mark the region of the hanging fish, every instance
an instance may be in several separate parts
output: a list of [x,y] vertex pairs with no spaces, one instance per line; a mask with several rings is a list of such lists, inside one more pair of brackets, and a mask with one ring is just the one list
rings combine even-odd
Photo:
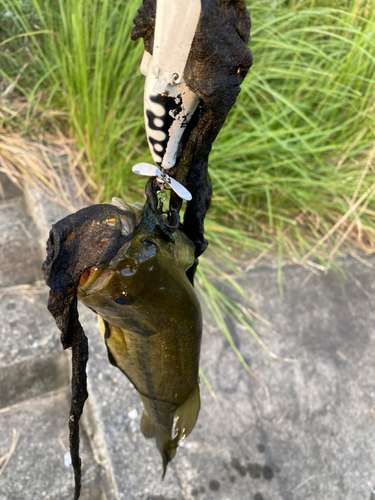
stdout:
[[[99,266],[93,266],[82,274],[77,292],[77,299],[98,314],[100,330],[107,347],[109,360],[125,374],[136,388],[144,405],[144,411],[141,422],[141,430],[145,437],[155,439],[163,460],[163,475],[169,462],[174,456],[179,442],[188,436],[195,424],[200,407],[198,376],[202,322],[200,306],[195,292],[185,273],[194,264],[194,247],[191,241],[179,230],[170,235],[164,232],[150,209],[136,208],[118,200],[114,202],[130,215],[121,217],[124,236],[134,233],[113,258]],[[140,222],[136,228],[137,218]]]
[[77,298],[98,313],[100,330],[107,347],[109,360],[125,374],[137,389],[144,406],[140,429],[146,438],[154,438],[163,460],[163,476],[169,461],[174,457],[179,442],[190,434],[195,424],[200,408],[198,377],[202,322],[200,306],[195,292],[185,273],[194,264],[194,245],[180,229],[171,229],[160,213],[151,208],[150,203],[129,205],[115,198],[112,205],[95,205],[81,210],[59,221],[52,227],[47,245],[47,257],[43,265],[45,280],[50,289],[48,307],[61,331],[61,341],[64,348],[72,347],[72,397],[69,424],[70,431],[69,440],[75,479],[75,500],[79,499],[81,484],[81,461],[79,455],[79,422],[87,395],[86,378],[86,365],[88,358],[88,342],[80,323],[77,308]]

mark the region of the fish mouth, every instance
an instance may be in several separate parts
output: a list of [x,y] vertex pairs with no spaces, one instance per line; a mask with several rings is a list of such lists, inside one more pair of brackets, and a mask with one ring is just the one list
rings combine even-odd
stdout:
[[111,275],[111,273],[104,273],[107,267],[108,266],[103,266],[99,267],[95,266],[91,266],[81,275],[77,290],[77,293],[80,294],[89,290],[92,291],[102,287],[108,282]]

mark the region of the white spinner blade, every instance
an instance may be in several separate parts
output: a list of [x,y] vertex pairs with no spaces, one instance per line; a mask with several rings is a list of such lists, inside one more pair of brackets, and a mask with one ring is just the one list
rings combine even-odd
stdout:
[[183,75],[184,70],[198,23],[201,11],[201,0],[157,0],[155,30],[154,29],[153,64],[154,73],[160,81],[158,92],[163,92],[167,84],[180,83]]
[[187,201],[189,201],[193,198],[190,192],[173,178],[167,175],[165,177],[166,181],[177,195],[181,198]]
[[148,163],[141,163],[134,165],[132,168],[133,173],[146,176],[159,176],[161,173],[160,169],[156,166]]
[[151,164],[145,163],[140,163],[132,167],[132,171],[137,174],[151,177],[156,176],[171,187],[176,194],[181,198],[188,201],[192,200],[192,195],[187,189],[174,179],[166,174],[163,176],[161,170],[156,166]]

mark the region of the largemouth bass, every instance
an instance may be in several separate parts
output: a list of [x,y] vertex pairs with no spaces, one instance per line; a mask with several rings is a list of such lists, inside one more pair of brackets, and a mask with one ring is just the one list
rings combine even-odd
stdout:
[[77,292],[77,299],[98,313],[101,334],[107,346],[109,360],[125,374],[136,388],[144,405],[144,411],[141,421],[141,430],[145,437],[155,439],[163,460],[163,476],[169,461],[174,457],[179,442],[189,435],[195,424],[200,407],[198,377],[202,322],[200,305],[194,290],[185,273],[194,263],[194,245],[182,231],[177,230],[170,234],[165,233],[155,219],[153,210],[136,205],[129,205],[118,200],[114,203],[128,215],[121,215],[123,236],[133,235],[120,249],[114,257],[99,266],[92,266],[82,274]]

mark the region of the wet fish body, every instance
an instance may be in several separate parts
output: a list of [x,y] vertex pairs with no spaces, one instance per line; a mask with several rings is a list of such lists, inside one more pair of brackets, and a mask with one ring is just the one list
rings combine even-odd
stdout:
[[[80,301],[98,313],[101,333],[106,344],[110,361],[126,375],[138,391],[145,408],[140,427],[145,437],[154,437],[163,459],[164,473],[168,462],[173,458],[180,440],[187,436],[194,427],[200,407],[198,377],[202,322],[200,306],[194,289],[186,276],[186,272],[194,263],[194,246],[180,230],[167,237],[158,235],[153,225],[143,217],[131,240],[124,245],[113,259],[83,275],[77,296]],[[135,225],[130,219],[124,223],[128,229]],[[141,214],[132,208],[135,220]]]

